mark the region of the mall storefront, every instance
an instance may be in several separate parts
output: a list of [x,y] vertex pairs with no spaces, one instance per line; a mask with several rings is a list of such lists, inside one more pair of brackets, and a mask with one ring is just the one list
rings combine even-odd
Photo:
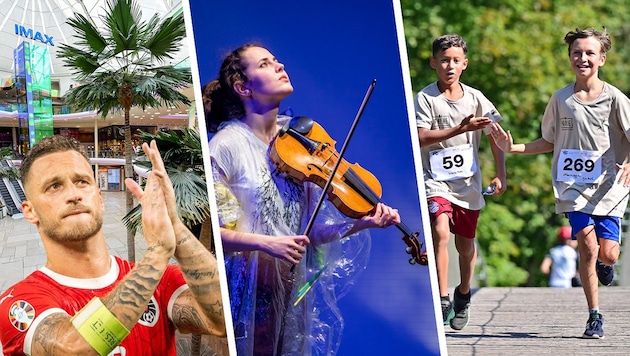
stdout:
[[[105,127],[99,128],[97,132],[97,145],[98,149],[95,149],[95,139],[94,130],[82,128],[54,128],[54,134],[73,138],[81,142],[92,163],[96,179],[100,189],[104,191],[120,191],[124,190],[124,180],[125,176],[124,165],[124,125],[112,125]],[[16,148],[18,140],[16,136],[19,131],[17,128],[4,127],[0,127],[0,148],[7,147]],[[134,158],[141,144],[140,133],[145,132],[156,134],[158,129],[157,126],[132,126],[132,141]],[[20,154],[14,151],[13,159],[19,159]]]

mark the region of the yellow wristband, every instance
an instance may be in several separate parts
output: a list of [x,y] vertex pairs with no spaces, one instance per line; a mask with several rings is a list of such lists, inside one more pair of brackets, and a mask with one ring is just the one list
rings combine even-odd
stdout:
[[115,349],[122,340],[129,334],[129,330],[109,311],[99,298],[95,297],[71,319],[72,324],[83,337],[101,356],[105,356]]

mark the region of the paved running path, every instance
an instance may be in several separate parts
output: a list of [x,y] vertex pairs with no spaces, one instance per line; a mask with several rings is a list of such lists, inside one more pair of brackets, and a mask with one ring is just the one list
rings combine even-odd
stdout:
[[471,302],[471,320],[469,325],[461,331],[452,330],[449,326],[445,326],[446,340],[449,355],[537,355],[544,354],[567,355],[630,355],[630,287],[599,287],[600,311],[604,316],[605,339],[599,340],[581,339],[588,316],[585,298],[581,288],[560,289],[544,288],[481,288],[474,291]]

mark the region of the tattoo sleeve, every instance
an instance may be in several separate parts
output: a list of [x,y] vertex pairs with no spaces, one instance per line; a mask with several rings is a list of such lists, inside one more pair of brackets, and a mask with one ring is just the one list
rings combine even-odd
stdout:
[[159,282],[168,264],[168,259],[153,253],[153,249],[149,247],[143,259],[138,262],[133,269],[119,284],[116,288],[105,297],[101,298],[104,305],[130,330],[136,323],[143,313]]
[[[129,330],[133,328],[144,311],[160,280],[168,264],[169,257],[161,252],[156,252],[154,248],[148,248],[145,255],[116,287],[106,296],[101,298],[102,302],[113,315]],[[37,327],[32,342],[32,354],[59,355],[78,354],[97,355],[96,351],[85,341],[70,321],[71,317],[64,313],[56,313],[45,317]]]
[[209,333],[220,336],[225,335],[225,323],[221,293],[220,282],[217,265],[217,261],[213,254],[200,243],[197,238],[182,224],[176,231],[177,245],[175,257],[179,264],[185,279],[190,289],[190,293],[181,295],[173,310],[173,319],[180,330],[201,333]]

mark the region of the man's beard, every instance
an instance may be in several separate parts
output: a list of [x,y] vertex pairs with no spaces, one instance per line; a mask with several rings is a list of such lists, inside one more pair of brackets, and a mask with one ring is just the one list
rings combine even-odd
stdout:
[[[75,226],[70,229],[67,227],[61,229],[63,222],[59,223],[49,223],[41,220],[39,225],[44,235],[56,242],[79,242],[84,241],[92,237],[101,229],[103,221],[102,212],[97,212],[89,222],[84,224],[74,224]],[[88,213],[94,213],[91,209]]]

